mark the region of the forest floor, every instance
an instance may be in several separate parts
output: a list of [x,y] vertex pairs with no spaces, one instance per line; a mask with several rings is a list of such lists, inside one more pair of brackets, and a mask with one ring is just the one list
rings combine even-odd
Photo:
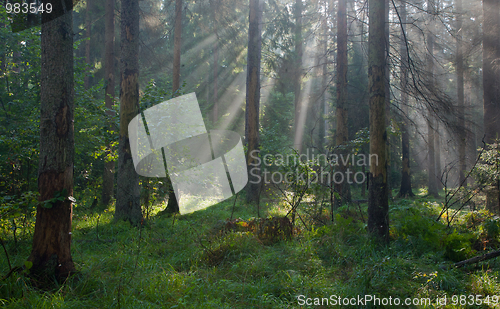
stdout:
[[[496,250],[499,243],[500,219],[483,210],[475,211],[464,208],[448,228],[447,221],[450,212],[437,221],[444,200],[427,198],[424,191],[412,199],[396,199],[390,203],[390,245],[382,246],[366,235],[367,203],[342,207],[334,212],[333,219],[327,207],[306,203],[300,206],[293,237],[261,238],[251,228],[256,209],[243,203],[244,198],[231,199],[205,210],[182,216],[170,217],[156,215],[164,206],[153,207],[143,227],[134,228],[125,222],[113,223],[114,209],[87,209],[85,199],[74,208],[72,255],[78,274],[47,292],[34,288],[26,277],[16,274],[0,282],[0,304],[6,308],[297,308],[305,307],[380,308],[499,308],[500,284],[499,278],[500,261],[493,259],[461,268],[453,267],[454,262]],[[2,235],[12,265],[23,265],[30,252],[32,231],[19,232],[15,243],[11,233]],[[284,216],[288,211],[283,202],[267,197],[261,200],[261,217]],[[0,252],[0,271],[2,276],[10,270],[4,252]]]

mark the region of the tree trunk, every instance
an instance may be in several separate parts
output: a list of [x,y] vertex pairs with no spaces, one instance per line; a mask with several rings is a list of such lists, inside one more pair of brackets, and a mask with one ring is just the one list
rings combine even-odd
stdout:
[[[180,86],[180,77],[181,47],[182,39],[181,41],[182,33],[182,0],[176,0],[175,9],[175,19],[174,42],[174,51],[173,74],[173,86],[172,93],[175,98]],[[175,190],[173,187],[170,179],[167,179],[168,199],[168,203],[165,212],[169,214],[179,213],[179,207],[177,199],[176,200]]]
[[456,0],[456,8],[457,12],[456,23],[456,27],[457,35],[456,33],[457,47],[456,61],[457,83],[457,93],[458,115],[458,128],[459,132],[457,137],[458,141],[459,165],[459,185],[467,186],[465,177],[466,165],[466,139],[465,116],[464,87],[464,65],[463,58],[462,35],[462,0]]
[[405,118],[403,120],[401,125],[402,137],[402,175],[399,196],[404,198],[414,196],[412,190],[411,181],[410,158],[410,148],[408,126],[408,106],[409,102],[408,97],[408,71],[409,67],[408,58],[408,51],[406,37],[406,25],[407,19],[406,8],[406,4],[405,0],[401,0],[400,16],[401,20],[402,39],[400,43],[401,63],[401,109]]
[[[113,115],[112,109],[114,104],[115,87],[114,72],[114,0],[106,0],[105,17],[105,75],[107,79],[106,84],[105,105],[108,110],[107,114],[110,119]],[[104,166],[102,192],[102,202],[105,206],[109,204],[114,192],[114,178],[115,162],[106,160]],[[115,130],[112,121],[109,121],[109,130]],[[108,147],[110,150],[111,146],[109,143]],[[106,152],[107,156],[110,152]]]
[[[86,36],[87,39],[85,45],[85,58],[86,64],[90,66],[90,51],[91,31],[92,26],[91,19],[91,11],[92,5],[91,0],[86,0],[85,24]],[[85,89],[89,89],[90,85],[90,78],[89,74],[85,74],[84,81],[84,87]]]
[[[437,178],[436,176],[435,151],[435,122],[433,112],[429,107],[428,112],[427,126],[428,128],[428,138],[427,142],[428,146],[428,194],[438,198]],[[433,59],[434,39],[432,31],[428,31],[426,40],[427,44],[427,48],[426,63],[428,74],[428,83],[432,88],[434,84],[433,67]],[[427,0],[427,6],[430,14],[434,14],[434,2],[431,0]],[[430,19],[434,18],[432,15]],[[428,27],[432,28],[431,26]]]
[[370,168],[369,179],[368,216],[368,228],[369,232],[384,242],[388,242],[389,230],[388,197],[386,147],[387,134],[385,124],[385,52],[385,45],[379,43],[384,41],[385,35],[385,0],[369,0],[369,40],[368,63],[370,119],[370,154],[377,156],[379,162],[371,162]]
[[139,112],[139,86],[138,82],[139,66],[138,61],[139,43],[139,5],[138,0],[122,0],[121,7],[121,64],[120,97],[120,127],[119,154],[117,180],[117,195],[115,215],[115,220],[128,220],[131,224],[136,225],[140,224],[142,220],[142,216],[140,200],[139,177],[135,170],[131,153],[128,128],[129,123]]
[[499,61],[500,55],[500,45],[499,41],[500,33],[500,2],[497,0],[483,0],[483,14],[484,18],[483,27],[483,80],[484,102],[484,116],[485,142],[490,144],[494,143],[495,139],[500,138],[500,65]]
[[246,187],[246,201],[252,203],[259,203],[260,180],[260,167],[256,162],[259,155],[259,116],[260,94],[260,75],[261,53],[261,34],[262,4],[261,0],[250,0],[249,25],[249,35],[248,48],[246,97],[245,134],[246,142],[248,151],[247,156],[247,166],[249,174],[248,179],[249,181]]
[[[73,51],[72,8],[71,2],[56,2],[52,4],[54,14],[59,14],[60,18],[50,21],[51,16],[42,15],[41,46],[41,109],[40,132],[40,151],[38,171],[38,188],[40,195],[37,208],[36,219],[32,250],[29,259],[33,264],[30,273],[36,278],[43,279],[55,276],[59,282],[64,281],[75,270],[70,251],[71,239],[73,180],[74,144],[74,129],[73,125],[74,113]],[[48,202],[58,196],[64,196],[64,201],[57,200]]]
[[295,110],[294,117],[294,146],[300,154],[302,147],[302,137],[304,125],[300,120],[302,109],[301,91],[302,69],[302,61],[303,51],[302,44],[303,46],[302,37],[302,0],[296,0],[295,3],[294,13],[295,13],[295,51],[295,70],[293,78],[294,88],[294,92],[295,96],[294,101]]
[[[348,118],[347,101],[348,91],[347,87],[348,83],[347,77],[348,65],[347,42],[347,13],[346,0],[339,0],[337,15],[337,87],[336,128],[336,146],[342,148],[348,142]],[[335,182],[335,191],[340,195],[340,199],[335,199],[335,207],[337,208],[351,201],[351,197],[349,185],[345,180],[339,183]],[[340,159],[339,169],[342,175],[346,175],[349,164],[344,165]],[[349,152],[345,150],[340,150],[339,152],[341,156],[346,156]]]
[[[326,11],[322,21],[322,27],[324,32],[322,46],[324,54],[323,58],[321,82],[321,101],[319,113],[319,143],[318,145],[321,152],[323,151],[326,142],[325,138],[327,134],[327,119],[325,118],[327,114],[327,95],[328,91],[327,86],[327,78],[328,70],[327,66],[328,60],[328,28],[327,21],[328,15]],[[324,1],[324,5],[326,8],[326,1]]]
[[[389,60],[390,54],[390,42],[389,13],[389,1],[386,1],[384,11],[385,9],[385,40],[384,38],[385,46],[386,59],[385,68],[385,99],[386,119],[385,124],[387,129],[390,125],[390,64]],[[387,173],[388,177],[387,181],[389,198],[392,198],[392,189],[391,166],[390,136],[388,136],[386,140],[386,147]]]
[[439,127],[439,123],[440,122],[436,121],[435,140],[435,152],[436,156],[435,160],[436,170],[436,181],[438,192],[442,191],[443,187],[443,183],[444,179],[442,178],[441,157],[441,139]]
[[218,35],[217,12],[217,1],[210,1],[211,3],[214,22],[214,30],[215,36],[214,49],[213,54],[214,52],[214,72],[213,70],[214,78],[214,90],[213,97],[214,101],[213,112],[213,123],[215,124],[218,120],[219,111],[218,98],[218,66],[219,48],[218,43],[219,39]]

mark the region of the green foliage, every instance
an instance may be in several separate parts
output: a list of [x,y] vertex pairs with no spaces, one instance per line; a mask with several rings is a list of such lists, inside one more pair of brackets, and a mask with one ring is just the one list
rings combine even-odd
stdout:
[[[494,144],[487,144],[486,149],[482,154],[480,160],[476,166],[472,173],[473,177],[477,180],[479,184],[486,185],[495,185],[496,187],[498,181],[500,181],[500,148],[498,143]],[[481,149],[477,150],[481,152]]]

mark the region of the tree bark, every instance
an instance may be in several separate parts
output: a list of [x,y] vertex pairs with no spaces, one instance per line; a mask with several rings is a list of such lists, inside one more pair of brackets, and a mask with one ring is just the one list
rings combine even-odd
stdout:
[[249,25],[248,55],[247,64],[247,73],[245,129],[245,135],[248,152],[246,160],[249,174],[248,177],[249,181],[246,187],[246,200],[250,203],[258,203],[261,183],[260,180],[260,167],[257,162],[259,151],[259,117],[260,95],[260,76],[261,54],[261,34],[262,4],[261,0],[250,0]]
[[128,128],[129,123],[139,112],[139,86],[138,82],[139,66],[138,62],[139,42],[139,5],[138,0],[122,0],[121,7],[121,47],[120,114],[120,126],[119,155],[117,177],[117,195],[115,215],[115,220],[126,220],[135,225],[141,224],[142,216],[140,200],[139,177],[135,170],[131,153]]
[[[73,194],[74,134],[73,120],[74,116],[73,46],[72,5],[69,1],[65,3],[56,1],[52,4],[54,14],[59,14],[59,18],[51,21],[49,14],[42,14],[41,47],[41,94],[40,151],[38,173],[39,206],[37,206],[36,221],[32,249],[29,259],[33,264],[30,272],[34,277],[42,280],[54,276],[62,283],[75,269],[71,255],[72,202],[70,198]],[[54,200],[58,195],[64,197],[64,201]]]
[[370,155],[376,155],[379,162],[371,162],[369,177],[368,216],[368,231],[382,241],[387,242],[389,238],[388,188],[387,181],[386,145],[387,135],[385,124],[386,113],[385,106],[385,45],[379,43],[384,41],[385,35],[385,0],[369,0],[369,41],[368,62],[369,94],[370,118]]
[[[427,126],[428,130],[428,138],[427,142],[428,146],[428,194],[437,197],[439,196],[438,192],[436,171],[435,154],[435,118],[431,109],[429,107],[428,112]],[[426,35],[426,49],[427,47],[426,63],[428,74],[428,84],[432,87],[434,83],[433,68],[433,58],[434,40],[433,33],[429,30]],[[434,4],[433,0],[427,0],[427,6],[430,14],[434,14]],[[435,17],[431,16],[431,24],[428,28],[432,28],[433,21],[432,20]]]
[[[177,93],[180,87],[181,47],[182,39],[181,41],[182,31],[182,0],[176,0],[175,9],[175,19],[174,42],[174,51],[173,74],[173,84],[172,93],[175,98],[178,94]],[[171,179],[167,179],[168,199],[168,203],[165,212],[169,214],[179,213],[179,207],[178,202],[176,198],[175,191],[170,180]]]
[[[348,114],[347,105],[348,91],[347,87],[348,83],[347,77],[348,67],[347,40],[347,13],[346,0],[339,0],[338,4],[337,19],[337,83],[336,87],[337,92],[336,123],[336,144],[339,149],[340,155],[344,156],[348,155],[348,151],[342,149],[348,141]],[[335,191],[340,195],[340,199],[336,198],[335,203],[336,208],[351,201],[351,197],[349,185],[345,180],[339,183],[335,182]],[[349,165],[341,163],[340,161],[339,167],[341,174],[345,176]]]
[[304,123],[301,123],[300,118],[302,110],[301,90],[302,70],[303,43],[302,40],[302,0],[296,0],[295,3],[294,13],[295,13],[295,60],[295,70],[293,78],[294,90],[295,97],[294,100],[295,111],[294,116],[294,146],[300,154],[302,147],[302,138]]
[[484,107],[484,116],[485,142],[489,144],[494,143],[495,139],[500,138],[500,48],[499,40],[500,34],[500,2],[497,0],[483,0],[483,14],[484,18],[483,27],[483,77]]
[[174,38],[174,51],[173,74],[173,94],[175,97],[175,93],[180,87],[180,69],[181,47],[182,25],[182,0],[176,0],[175,5],[175,15]]
[[[106,113],[111,118],[113,115],[112,109],[114,104],[115,87],[114,68],[114,4],[115,6],[114,0],[106,0],[105,17],[105,74],[106,78],[105,105],[108,110]],[[102,202],[105,206],[109,204],[113,195],[114,189],[114,181],[115,161],[105,161],[104,166],[102,192]],[[108,126],[110,130],[115,130],[112,121],[110,120]],[[112,145],[108,144],[108,149],[110,149]],[[107,156],[110,152],[106,152]]]
[[[91,11],[92,5],[91,0],[86,0],[85,24],[86,36],[87,40],[85,44],[85,58],[86,64],[90,66],[90,53],[91,43],[90,45],[91,37],[91,26],[92,28],[91,19]],[[89,89],[90,85],[90,77],[87,73],[84,78],[84,87],[85,89]]]
[[[408,106],[409,102],[408,97],[408,71],[409,65],[408,60],[408,51],[406,37],[406,23],[407,21],[406,4],[405,0],[401,0],[400,14],[401,22],[402,39],[400,43],[401,63],[401,109],[405,117],[408,117]],[[408,127],[408,119],[404,118],[401,125],[402,137],[402,174],[399,197],[411,197],[415,195],[412,191],[411,180],[410,157],[410,145]]]
[[462,0],[456,0],[456,8],[457,12],[456,23],[456,27],[457,35],[456,33],[457,46],[456,61],[457,83],[457,94],[458,116],[458,128],[459,132],[457,137],[458,141],[459,165],[459,185],[467,186],[465,177],[466,165],[466,138],[465,115],[464,88],[464,70],[462,38]]

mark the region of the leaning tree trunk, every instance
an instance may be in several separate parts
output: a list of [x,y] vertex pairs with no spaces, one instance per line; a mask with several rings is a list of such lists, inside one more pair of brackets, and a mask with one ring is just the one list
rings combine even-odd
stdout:
[[246,198],[247,202],[258,204],[261,184],[260,179],[260,167],[257,159],[259,155],[259,116],[260,94],[260,76],[261,54],[261,33],[262,5],[261,0],[250,0],[249,4],[250,8],[249,17],[249,37],[248,44],[247,77],[245,128],[245,137],[248,151],[247,154],[248,183],[246,187]]
[[[107,116],[111,118],[113,115],[112,109],[114,104],[115,87],[114,70],[114,0],[106,0],[105,19],[105,72],[106,80],[105,105],[107,109]],[[102,195],[102,202],[104,205],[108,205],[113,195],[114,187],[114,179],[115,161],[105,160],[103,176]],[[109,124],[108,126],[110,130],[115,130],[113,123],[110,119]],[[111,143],[108,146],[109,151],[111,151]]]
[[369,93],[370,119],[370,154],[378,156],[378,162],[372,162],[370,166],[369,180],[368,215],[368,229],[370,233],[384,242],[388,242],[389,232],[388,193],[387,175],[386,144],[387,134],[385,124],[385,56],[385,45],[380,43],[384,41],[385,33],[385,29],[384,25],[385,19],[385,0],[369,0],[369,40],[368,63]]
[[142,216],[140,200],[139,177],[135,170],[131,153],[128,128],[130,122],[139,112],[139,86],[138,81],[139,67],[138,58],[139,46],[138,42],[139,36],[139,5],[138,0],[122,0],[121,7],[121,66],[120,97],[120,128],[119,151],[118,169],[117,178],[117,195],[115,215],[115,220],[127,220],[134,225],[140,224],[142,220]]
[[[182,0],[176,0],[175,9],[175,20],[174,43],[174,50],[173,73],[173,87],[172,92],[173,96],[177,96],[180,87],[181,47],[182,39],[181,41],[182,31]],[[169,194],[167,207],[164,212],[170,214],[179,213],[179,207],[177,199],[176,200],[175,190],[170,179],[168,179],[167,182],[168,194]]]
[[[346,0],[339,0],[337,15],[337,84],[336,131],[336,145],[341,149],[345,146],[348,140],[348,127],[347,122],[348,118],[347,103],[348,90],[347,88],[348,84],[347,75],[348,68],[347,37],[347,13]],[[351,197],[349,185],[346,180],[339,183],[335,182],[335,191],[340,195],[340,199],[336,198],[335,203],[336,208],[351,201]],[[339,168],[342,175],[346,175],[349,164],[340,163]],[[339,150],[340,156],[346,156],[349,152],[346,150]]]
[[[74,145],[74,99],[73,54],[72,5],[71,1],[61,2],[52,2],[53,14],[61,17],[51,20],[50,14],[42,14],[41,47],[41,95],[40,150],[38,172],[39,205],[37,206],[36,221],[31,254],[29,259],[33,264],[30,272],[35,278],[43,279],[56,277],[60,283],[75,271],[70,249],[71,241],[73,180]],[[55,199],[60,196],[63,200]]]
[[409,65],[408,60],[409,60],[406,36],[406,21],[407,17],[406,10],[406,4],[405,0],[401,0],[401,4],[400,13],[402,37],[400,44],[401,62],[401,108],[404,118],[401,125],[402,137],[402,173],[401,184],[399,194],[400,197],[409,197],[414,196],[412,190],[411,181],[410,158],[410,148],[408,126],[408,106],[409,102],[408,97],[408,73]]

